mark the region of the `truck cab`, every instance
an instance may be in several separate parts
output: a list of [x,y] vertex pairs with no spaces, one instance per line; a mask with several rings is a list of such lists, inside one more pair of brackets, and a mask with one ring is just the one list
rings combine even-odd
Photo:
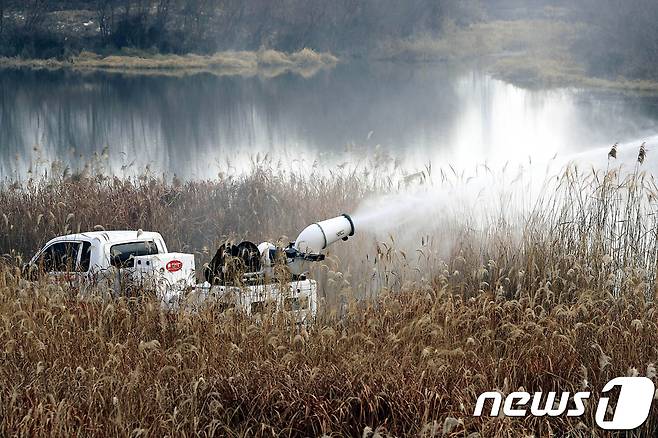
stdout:
[[56,278],[65,278],[88,277],[113,267],[120,268],[133,267],[134,257],[167,253],[167,248],[161,234],[153,232],[131,231],[95,231],[56,237],[46,243],[42,249],[35,254],[28,264],[28,268],[37,270]]

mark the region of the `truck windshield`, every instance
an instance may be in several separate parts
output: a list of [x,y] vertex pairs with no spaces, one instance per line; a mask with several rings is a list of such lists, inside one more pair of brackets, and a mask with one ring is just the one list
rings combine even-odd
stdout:
[[120,268],[130,267],[134,267],[134,257],[148,255],[158,254],[157,245],[152,241],[143,241],[137,242],[125,243],[114,245],[110,248],[110,258],[112,266]]

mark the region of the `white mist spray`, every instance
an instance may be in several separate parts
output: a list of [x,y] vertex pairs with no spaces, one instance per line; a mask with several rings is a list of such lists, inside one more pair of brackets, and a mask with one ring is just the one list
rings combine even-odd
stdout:
[[[478,172],[473,176],[469,177],[453,175],[452,180],[445,177],[438,183],[433,182],[364,200],[352,216],[357,230],[370,232],[378,236],[394,232],[396,237],[409,237],[415,234],[436,230],[450,221],[458,219],[468,219],[472,225],[482,222],[494,212],[501,213],[506,216],[515,213],[514,203],[524,201],[516,194],[512,194],[509,189],[513,180],[518,187],[525,182],[523,175],[524,169],[520,168],[513,174],[501,173],[499,176],[479,165]],[[521,194],[526,193],[524,189]]]
[[[485,165],[476,165],[470,173],[451,170],[441,173],[439,178],[427,175],[424,184],[405,188],[396,192],[365,199],[352,215],[357,232],[365,231],[373,234],[379,240],[392,235],[398,243],[406,242],[417,246],[420,236],[439,233],[445,247],[450,247],[456,237],[449,234],[449,230],[466,228],[486,234],[488,226],[504,224],[511,229],[519,229],[532,212],[541,195],[545,195],[546,187],[569,166],[577,166],[584,171],[620,168],[622,172],[631,172],[635,170],[640,140],[619,145],[617,159],[608,161],[607,154],[611,146],[596,148],[586,152],[534,163],[530,159],[523,163],[508,164],[501,169],[490,169]],[[658,141],[658,135],[647,140],[649,154]],[[648,162],[642,168],[651,173],[655,166]]]

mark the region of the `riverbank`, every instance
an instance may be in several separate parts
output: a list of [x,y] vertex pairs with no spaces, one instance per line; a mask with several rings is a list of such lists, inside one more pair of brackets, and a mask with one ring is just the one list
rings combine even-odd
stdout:
[[577,54],[577,46],[580,38],[589,31],[586,24],[548,19],[531,20],[495,21],[477,23],[467,27],[448,26],[443,36],[439,38],[427,35],[416,37],[412,39],[383,42],[372,55],[377,59],[403,61],[412,63],[442,62],[475,64],[497,78],[527,88],[575,87],[654,92],[658,91],[658,81],[628,79],[623,77],[611,78],[594,77],[588,72],[585,63]]
[[[621,76],[614,78],[598,77],[589,73],[585,61],[577,55],[579,39],[589,31],[587,24],[552,19],[530,20],[498,20],[478,23],[465,27],[448,24],[441,37],[427,34],[408,39],[393,39],[382,41],[371,52],[359,56],[371,61],[402,62],[413,64],[443,62],[485,70],[496,78],[527,88],[576,87],[652,93],[658,92],[658,81],[629,79]],[[328,52],[319,52],[306,48],[296,52],[288,53],[271,49],[255,51],[224,51],[209,55],[165,55],[136,50],[124,50],[120,54],[105,56],[86,51],[66,59],[44,59],[0,58],[0,68],[65,69],[112,72],[137,75],[157,75],[178,76],[205,73],[221,76],[252,76],[275,77],[288,72],[309,78],[322,70],[334,68],[340,58]],[[351,55],[344,54],[340,59],[349,59]]]
[[90,52],[83,52],[79,55],[64,60],[56,59],[38,59],[0,58],[0,68],[65,69],[71,69],[85,71],[99,71],[146,75],[152,74],[178,76],[202,73],[206,73],[222,76],[257,76],[272,77],[287,73],[292,73],[307,77],[313,76],[321,70],[333,68],[339,61],[337,57],[329,53],[321,53],[306,48],[296,52],[286,53],[274,50],[248,51],[226,51],[207,56],[190,54],[186,55],[150,55],[141,53],[109,56],[104,57]]

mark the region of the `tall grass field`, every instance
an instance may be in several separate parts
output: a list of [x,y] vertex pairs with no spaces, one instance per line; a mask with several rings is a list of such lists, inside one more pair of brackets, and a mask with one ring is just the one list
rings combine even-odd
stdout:
[[[208,181],[172,181],[145,175],[136,178],[60,173],[0,185],[0,436],[304,436],[423,437],[610,436],[595,423],[595,410],[604,384],[616,376],[645,376],[656,382],[658,315],[656,304],[656,270],[658,258],[658,187],[640,162],[634,169],[619,170],[612,161],[606,170],[569,166],[528,187],[522,179],[487,169],[481,171],[499,183],[484,191],[467,189],[473,183],[452,169],[426,169],[394,180],[372,171],[336,169],[321,175],[303,175],[260,162],[244,173]],[[319,282],[320,310],[314,323],[301,327],[279,314],[257,321],[231,309],[225,311],[211,303],[197,311],[169,311],[149,297],[109,299],[82,293],[70,284],[23,278],[20,266],[52,236],[88,230],[139,229],[161,232],[171,250],[195,253],[198,267],[209,261],[219,244],[228,239],[287,242],[308,224],[344,213],[354,213],[357,232],[352,240],[334,245],[312,275]],[[473,416],[478,395],[487,392],[592,391],[583,416],[531,417]],[[376,213],[378,206],[404,205],[411,192],[425,200],[402,215],[398,211],[370,224],[358,212]],[[658,411],[655,402],[647,420],[633,435],[654,437],[658,432]]]

